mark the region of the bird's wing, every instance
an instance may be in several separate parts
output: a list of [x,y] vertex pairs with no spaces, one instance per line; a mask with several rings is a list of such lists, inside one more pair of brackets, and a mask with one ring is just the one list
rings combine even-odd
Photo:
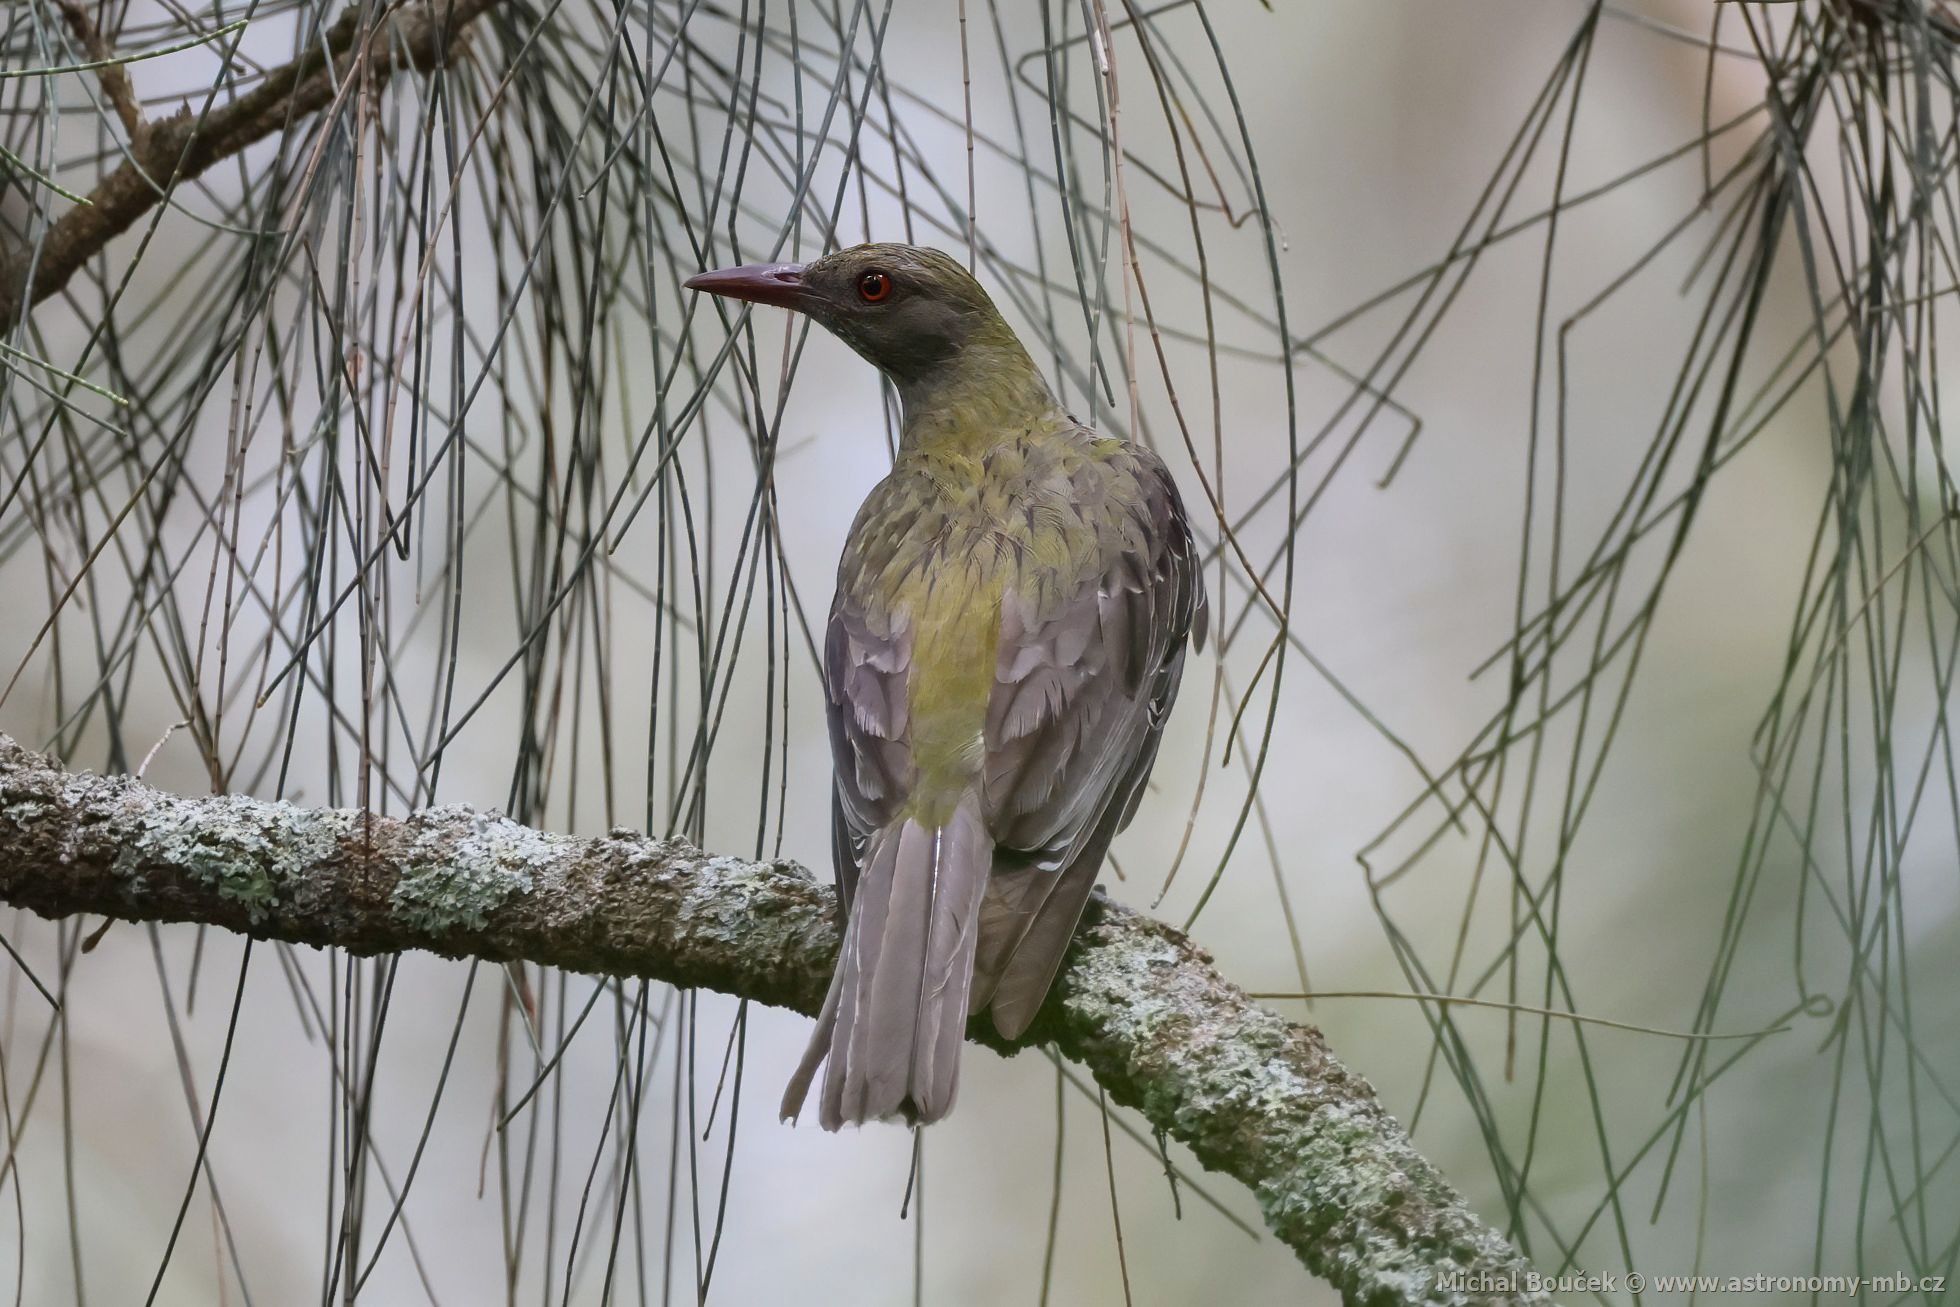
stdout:
[[878,605],[864,586],[854,584],[847,561],[845,575],[841,575],[827,630],[825,654],[827,709],[834,765],[833,816],[833,858],[844,909],[848,912],[869,834],[893,820],[910,790],[912,768],[907,732],[907,679],[911,658],[911,633],[903,618]]
[[1205,603],[1199,561],[1176,486],[1160,460],[1141,448],[1125,445],[1073,471],[1069,497],[1082,527],[1097,533],[1092,562],[1063,577],[1037,566],[1023,568],[1004,596],[998,661],[985,732],[987,822],[1002,850],[982,916],[982,936],[973,1007],[991,1005],[996,1025],[1008,1038],[1020,1034],[1045,996],[1112,837],[1136,811],[1181,674],[1187,638],[1204,639]]

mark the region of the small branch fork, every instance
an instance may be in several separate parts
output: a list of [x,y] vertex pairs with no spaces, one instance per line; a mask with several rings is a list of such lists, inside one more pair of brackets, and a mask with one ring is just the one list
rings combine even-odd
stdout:
[[113,62],[115,56],[104,40],[95,22],[78,0],[60,0],[60,8],[78,44],[91,62],[100,64],[97,75],[104,94],[120,120],[135,152],[141,156],[148,134],[148,124],[141,113],[131,79],[124,64]]
[[[250,91],[198,117],[188,103],[167,119],[145,120],[126,69],[113,63],[98,70],[103,91],[129,134],[129,156],[90,191],[87,204],[74,204],[25,247],[0,257],[0,329],[13,323],[24,310],[59,292],[82,266],[180,186],[265,137],[286,130],[338,101],[358,60],[367,62],[367,85],[377,89],[405,63],[424,72],[449,63],[461,48],[464,29],[497,2],[493,0],[413,0],[390,11],[359,5],[348,8],[300,58],[269,71]],[[114,58],[78,0],[63,0],[61,11],[91,61]]]
[[[549,834],[470,807],[437,807],[399,818],[226,796],[177,798],[129,778],[75,773],[0,736],[0,900],[51,918],[88,914],[133,921],[199,922],[266,939],[373,954],[411,949],[706,988],[810,1014],[821,1004],[838,943],[835,895],[795,864],[718,856],[621,828],[592,840]],[[1010,1053],[1045,1042],[1088,1069],[1109,1095],[1255,1192],[1270,1229],[1351,1304],[1546,1302],[1523,1291],[1528,1265],[1502,1236],[1479,1220],[1382,1107],[1371,1087],[1336,1061],[1318,1031],[1268,1012],[1218,973],[1207,954],[1177,930],[1098,897],[1045,1008],[1025,1042],[1009,1048],[976,1025],[971,1036]]]

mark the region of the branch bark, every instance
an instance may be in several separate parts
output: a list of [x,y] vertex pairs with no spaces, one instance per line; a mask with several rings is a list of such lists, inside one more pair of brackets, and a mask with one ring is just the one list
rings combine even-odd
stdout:
[[[838,943],[835,895],[795,863],[744,861],[620,828],[593,840],[531,830],[495,813],[450,805],[399,818],[234,797],[177,798],[127,778],[71,772],[0,735],[0,899],[50,918],[84,913],[133,921],[198,922],[266,939],[374,954],[411,949],[707,988],[808,1014],[820,1006]],[[1382,1107],[1370,1085],[1336,1061],[1316,1028],[1289,1022],[1251,1002],[1182,932],[1099,897],[1025,1046],[1047,1042],[1088,1069],[1110,1095],[1189,1147],[1204,1164],[1252,1187],[1272,1231],[1353,1304],[1547,1302],[1526,1289],[1528,1265],[1501,1235],[1481,1222]]]
[[[78,269],[183,184],[263,138],[286,129],[335,102],[362,59],[367,61],[368,86],[378,89],[404,63],[425,71],[447,63],[461,47],[461,32],[497,0],[411,0],[377,23],[383,9],[356,4],[340,16],[302,57],[269,71],[250,91],[197,117],[186,103],[174,116],[130,129],[129,157],[100,181],[83,204],[72,205],[26,248],[0,258],[0,325],[62,289]],[[119,67],[108,78],[127,87],[127,77]]]

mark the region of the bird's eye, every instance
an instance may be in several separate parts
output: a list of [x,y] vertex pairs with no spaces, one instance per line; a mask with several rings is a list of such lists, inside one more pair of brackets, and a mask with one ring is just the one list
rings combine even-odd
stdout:
[[875,304],[883,301],[890,296],[893,286],[893,281],[890,275],[882,271],[874,270],[863,273],[859,278],[857,287],[860,298],[865,302]]

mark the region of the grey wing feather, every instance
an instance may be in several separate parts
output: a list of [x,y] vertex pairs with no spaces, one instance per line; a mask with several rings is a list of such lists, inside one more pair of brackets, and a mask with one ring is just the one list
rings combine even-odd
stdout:
[[1084,579],[1066,601],[1048,612],[1012,593],[1003,604],[1001,650],[987,726],[989,823],[1002,850],[982,913],[982,929],[972,1001],[976,1010],[990,1005],[996,1025],[1010,1039],[1023,1032],[1048,991],[1112,838],[1132,818],[1155,759],[1158,741],[1181,677],[1187,638],[1202,643],[1206,608],[1199,562],[1174,483],[1154,455],[1134,450],[1141,503],[1115,522],[1117,547],[1105,550],[1103,571]]
[[[854,1001],[862,980],[860,951],[850,946],[848,925],[872,834],[894,817],[911,786],[910,753],[905,738],[910,639],[903,625],[867,612],[852,597],[849,586],[839,584],[826,631],[824,666],[827,716],[835,765],[832,810],[833,865],[847,937],[808,1048],[786,1089],[780,1112],[785,1120],[798,1116],[818,1068],[834,1048],[849,1049],[860,1011]],[[821,1107],[825,1127],[837,1128],[843,1088],[843,1080],[833,1077],[826,1080]]]
[[911,655],[910,631],[900,622],[878,620],[853,602],[846,588],[840,584],[827,628],[825,655],[826,704],[835,770],[833,801],[833,861],[844,909],[848,911],[868,837],[896,815],[911,787],[911,758],[907,740],[907,678]]

